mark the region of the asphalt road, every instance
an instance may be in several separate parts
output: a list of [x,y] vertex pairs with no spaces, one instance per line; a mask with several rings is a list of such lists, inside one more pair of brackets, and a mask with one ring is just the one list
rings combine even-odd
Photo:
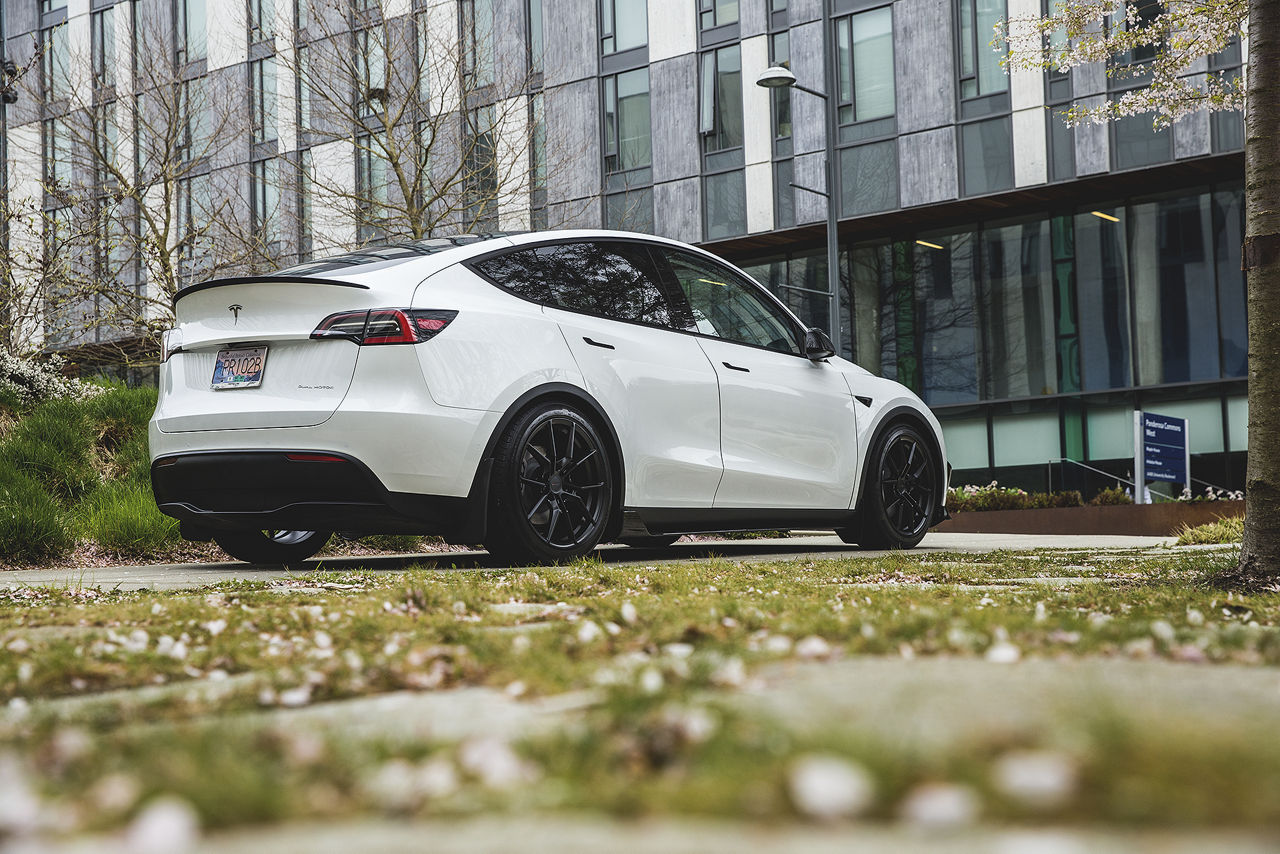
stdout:
[[[410,567],[433,567],[443,571],[487,570],[508,568],[484,552],[467,552],[330,558],[308,561],[295,569],[230,562],[77,568],[33,569],[0,572],[0,586],[57,585],[127,589],[179,589],[194,588],[229,580],[264,580],[299,577],[314,569],[337,571],[360,569],[394,574]],[[665,549],[641,549],[618,546],[601,547],[596,553],[607,563],[639,563],[644,565],[717,556],[733,559],[803,560],[840,557],[873,558],[886,552],[866,551],[845,544],[832,534],[819,534],[781,539],[735,540],[676,544]],[[1043,548],[1075,549],[1138,548],[1164,545],[1173,541],[1168,538],[1075,535],[929,534],[915,552],[960,552],[978,554],[992,551]]]

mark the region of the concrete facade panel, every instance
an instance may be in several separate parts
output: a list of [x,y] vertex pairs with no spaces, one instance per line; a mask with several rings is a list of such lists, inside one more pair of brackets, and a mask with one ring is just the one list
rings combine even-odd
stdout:
[[1106,92],[1107,84],[1104,63],[1096,62],[1076,67],[1071,71],[1073,96],[1078,99],[1099,94]]
[[[1076,174],[1082,176],[1107,172],[1110,168],[1110,151],[1109,126],[1104,124],[1082,123],[1074,128],[1076,164]],[[1081,101],[1082,106],[1090,107],[1101,106],[1105,96],[1094,96]]]
[[549,140],[554,139],[554,144],[549,144],[547,153],[548,175],[548,201],[552,203],[577,200],[598,195],[601,184],[599,98],[597,79],[593,78],[544,90],[544,105]]
[[700,179],[696,177],[654,185],[655,231],[657,235],[692,243],[701,241],[701,206]]
[[[821,23],[814,22],[792,27],[790,36],[791,68],[799,83],[820,91],[825,89],[822,50],[823,39]],[[793,140],[794,150],[797,154],[825,150],[825,121],[823,111],[826,103],[823,99],[801,92],[793,91],[791,99],[793,124]]]
[[662,182],[694,176],[699,173],[699,153],[697,87],[697,57],[693,53],[650,64],[651,119],[654,181]]
[[[794,160],[794,183],[800,187],[810,188],[826,192],[825,162],[825,152],[797,156]],[[796,188],[794,198],[795,221],[797,225],[825,221],[827,216],[827,199],[816,193]]]
[[894,6],[894,48],[898,130],[904,134],[951,124],[955,121],[955,73],[952,7],[948,0],[899,0]]
[[1174,156],[1178,159],[1211,154],[1211,130],[1210,115],[1208,111],[1201,110],[1174,124],[1172,128],[1173,136]]
[[773,205],[773,172],[771,163],[747,164],[745,171],[747,215],[747,229],[749,233],[770,232],[774,228]]
[[740,38],[745,39],[766,33],[768,29],[767,15],[768,16],[767,2],[753,2],[749,0],[739,5],[740,21]]
[[954,128],[948,127],[904,136],[899,138],[900,190],[901,207],[905,208],[955,199],[958,195],[957,153]]
[[1047,153],[1047,143],[1045,111],[1041,106],[1012,112],[1012,125],[1015,185],[1020,187],[1045,183],[1048,179]]
[[234,5],[211,2],[206,7],[207,68],[211,71],[230,67],[248,62],[247,25],[247,16],[245,4]]
[[665,4],[650,1],[648,8],[649,60],[653,62],[696,52],[698,46],[697,37],[696,5],[692,2]]
[[788,6],[789,21],[793,26],[798,23],[804,23],[822,20],[824,0],[792,0]]
[[597,68],[598,40],[596,0],[556,0],[543,4],[543,21],[545,50],[544,63],[544,80],[548,86],[580,80],[595,75]]
[[758,36],[741,41],[744,124],[744,156],[746,164],[767,163],[772,157],[772,125],[770,91],[755,84],[756,79],[768,66],[768,45],[766,36]]

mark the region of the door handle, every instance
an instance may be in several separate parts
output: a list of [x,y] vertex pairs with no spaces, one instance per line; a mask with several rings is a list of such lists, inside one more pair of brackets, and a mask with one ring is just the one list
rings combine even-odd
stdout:
[[722,363],[726,368],[737,371],[746,372],[750,372],[749,368],[742,367],[736,366],[726,361]]
[[586,343],[592,346],[613,350],[615,349],[614,345],[602,342],[596,341],[589,337],[584,336],[583,339]]

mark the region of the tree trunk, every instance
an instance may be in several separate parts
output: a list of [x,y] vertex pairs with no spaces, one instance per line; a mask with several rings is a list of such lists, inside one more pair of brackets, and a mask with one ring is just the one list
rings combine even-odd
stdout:
[[1245,166],[1246,235],[1242,262],[1247,274],[1248,314],[1248,452],[1246,482],[1246,519],[1239,565],[1222,580],[1239,589],[1258,589],[1280,584],[1280,0],[1250,0],[1247,80]]

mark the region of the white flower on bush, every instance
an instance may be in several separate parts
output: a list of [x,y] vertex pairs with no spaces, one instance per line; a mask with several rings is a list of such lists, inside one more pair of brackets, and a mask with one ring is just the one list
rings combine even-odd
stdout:
[[0,349],[0,394],[9,394],[15,397],[21,405],[31,405],[58,398],[87,399],[103,392],[105,388],[63,376],[62,371],[67,362],[61,356],[54,356],[39,360],[22,358]]

